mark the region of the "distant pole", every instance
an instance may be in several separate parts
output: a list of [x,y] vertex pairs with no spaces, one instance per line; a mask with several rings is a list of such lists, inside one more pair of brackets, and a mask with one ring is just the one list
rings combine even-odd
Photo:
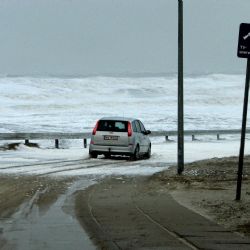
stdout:
[[84,143],[84,148],[87,148],[87,139],[85,137],[83,141]]
[[245,91],[244,98],[243,113],[242,126],[241,137],[240,152],[239,156],[238,171],[237,185],[236,196],[236,200],[240,200],[241,198],[241,191],[242,179],[243,169],[244,157],[245,139],[246,127],[247,117],[248,101],[249,91],[250,71],[250,60],[248,57],[247,61],[247,65],[245,85]]
[[55,139],[55,148],[58,149],[59,149],[59,139]]
[[183,172],[184,168],[184,120],[183,116],[184,112],[183,97],[183,0],[178,0],[178,169],[177,171],[179,175]]

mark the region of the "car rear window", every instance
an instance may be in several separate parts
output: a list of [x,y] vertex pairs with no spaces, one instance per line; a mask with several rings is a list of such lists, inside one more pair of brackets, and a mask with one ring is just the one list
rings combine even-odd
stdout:
[[127,132],[128,128],[128,122],[126,121],[122,121],[106,120],[100,120],[98,126],[97,131],[105,131],[122,132]]

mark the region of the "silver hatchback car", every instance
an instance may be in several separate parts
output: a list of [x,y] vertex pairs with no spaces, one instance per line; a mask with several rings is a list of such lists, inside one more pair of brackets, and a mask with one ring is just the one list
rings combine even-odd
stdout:
[[139,159],[143,154],[146,158],[150,158],[151,154],[151,143],[148,135],[152,132],[150,130],[146,130],[144,126],[140,120],[131,118],[117,117],[104,117],[97,122],[93,130],[90,143],[89,154],[91,158],[97,158],[97,156],[103,154],[107,157],[109,157],[112,155],[126,155],[131,157],[131,159],[135,160]]

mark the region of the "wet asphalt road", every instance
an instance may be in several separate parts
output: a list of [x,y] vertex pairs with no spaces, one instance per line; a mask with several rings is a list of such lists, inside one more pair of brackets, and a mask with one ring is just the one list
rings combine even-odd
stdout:
[[[37,191],[30,201],[21,205],[17,212],[9,219],[0,220],[1,238],[5,240],[6,244],[0,249],[7,250],[35,250],[46,249],[61,250],[72,249],[76,250],[81,249],[96,249],[96,247],[91,241],[88,236],[75,217],[75,210],[74,193],[84,189],[91,185],[95,182],[110,174],[115,172],[119,174],[121,168],[132,168],[132,171],[145,165],[151,165],[145,161],[133,162],[119,158],[117,159],[101,159],[57,160],[33,163],[11,164],[9,162],[1,165],[1,172],[16,175],[25,175],[40,176],[52,178],[75,176],[80,173],[81,177],[69,187],[66,193],[60,196],[57,201],[48,208],[45,213],[41,212],[35,201],[36,201],[41,193],[47,190]],[[162,168],[163,164],[157,163],[156,168]]]

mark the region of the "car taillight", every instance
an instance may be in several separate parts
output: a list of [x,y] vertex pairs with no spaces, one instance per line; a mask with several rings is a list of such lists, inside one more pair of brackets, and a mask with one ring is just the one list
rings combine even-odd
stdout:
[[128,122],[128,137],[131,137],[132,135],[132,127],[130,122]]
[[92,135],[95,135],[98,127],[99,122],[98,120],[93,130]]

